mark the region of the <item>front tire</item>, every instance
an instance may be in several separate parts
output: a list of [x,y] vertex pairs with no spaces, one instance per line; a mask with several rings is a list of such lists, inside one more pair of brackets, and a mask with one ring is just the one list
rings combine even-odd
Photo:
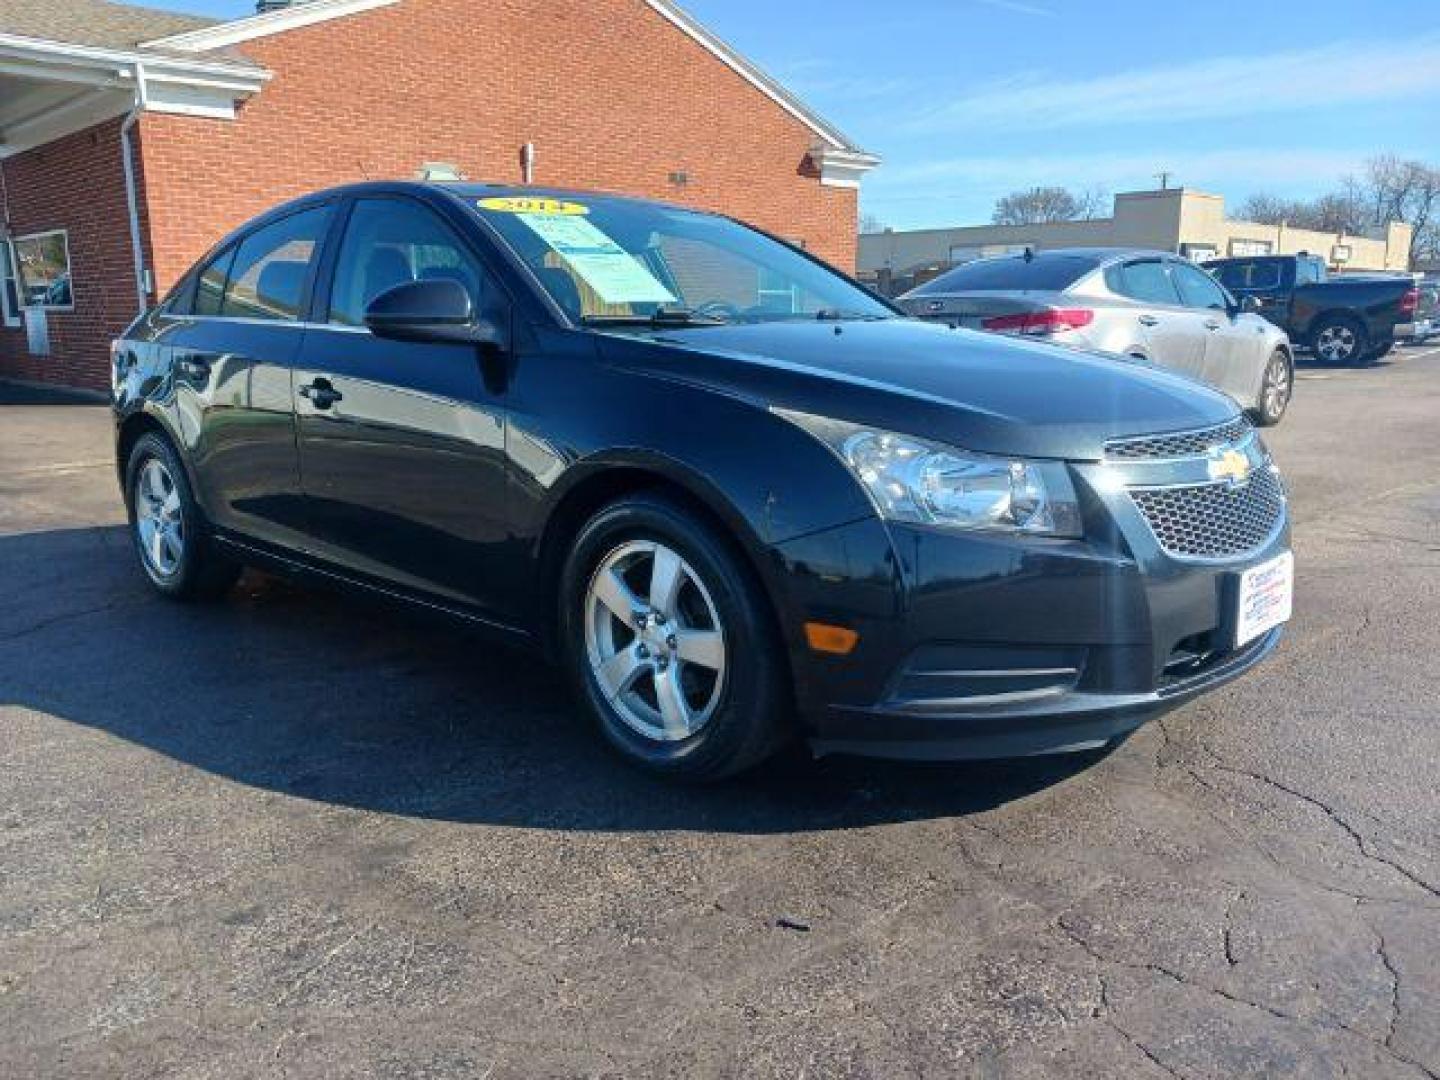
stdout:
[[1285,414],[1293,392],[1294,378],[1293,362],[1284,349],[1275,349],[1268,361],[1262,379],[1262,385],[1257,406],[1252,415],[1258,425],[1268,427],[1278,424]]
[[241,574],[241,566],[216,552],[203,516],[192,494],[183,465],[170,442],[153,432],[141,436],[134,444],[127,463],[125,493],[131,533],[142,569],[155,589],[168,598],[183,601],[214,600],[228,592]]
[[638,494],[609,505],[589,521],[577,537],[562,576],[560,621],[565,663],[579,698],[589,707],[608,743],[630,763],[666,777],[695,782],[720,780],[756,765],[778,749],[785,736],[788,668],[763,593],[732,543],[711,524],[681,504],[658,494]]

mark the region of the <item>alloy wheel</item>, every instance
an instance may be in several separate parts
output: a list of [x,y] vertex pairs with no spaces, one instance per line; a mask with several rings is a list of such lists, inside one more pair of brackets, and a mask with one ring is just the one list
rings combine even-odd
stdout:
[[1358,345],[1357,336],[1351,327],[1342,323],[1325,327],[1316,338],[1315,350],[1324,360],[1332,362],[1349,360],[1354,354]]
[[699,574],[679,553],[660,542],[646,540],[623,543],[602,559],[589,584],[584,603],[587,657],[596,684],[627,726],[646,738],[660,742],[678,742],[696,735],[711,719],[722,697],[728,661],[724,629],[714,600]]
[[151,572],[162,578],[172,577],[178,572],[184,555],[184,524],[180,495],[174,479],[166,465],[157,458],[151,458],[144,463],[136,479],[134,498],[136,532],[143,558]]
[[1263,398],[1263,406],[1266,416],[1273,421],[1282,416],[1288,404],[1292,389],[1289,365],[1284,356],[1276,352],[1270,360],[1266,370]]

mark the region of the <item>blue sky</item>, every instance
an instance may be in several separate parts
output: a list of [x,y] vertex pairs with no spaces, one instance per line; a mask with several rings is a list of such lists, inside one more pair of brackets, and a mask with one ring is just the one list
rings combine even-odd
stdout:
[[[1222,193],[1233,203],[1258,190],[1305,198],[1322,194],[1376,153],[1392,152],[1440,163],[1440,14],[1433,0],[1175,0],[893,0],[683,0],[685,6],[885,162],[866,179],[862,207],[895,228],[985,222],[997,197],[1017,188],[1049,183],[1114,192],[1156,186],[1154,174],[1167,169],[1184,185]],[[158,0],[159,7],[235,17],[254,11],[250,0]]]

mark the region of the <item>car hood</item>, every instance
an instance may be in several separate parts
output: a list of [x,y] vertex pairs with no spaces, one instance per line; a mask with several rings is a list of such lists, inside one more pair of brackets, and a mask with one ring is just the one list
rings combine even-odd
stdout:
[[1236,417],[1236,407],[1228,398],[1196,381],[1142,363],[1061,346],[1030,342],[903,319],[834,323],[794,322],[674,329],[608,330],[598,335],[601,355],[617,366],[650,375],[701,384],[762,403],[917,435],[984,453],[1079,460],[1099,459],[1106,441],[1117,437],[1193,429],[1224,423]]

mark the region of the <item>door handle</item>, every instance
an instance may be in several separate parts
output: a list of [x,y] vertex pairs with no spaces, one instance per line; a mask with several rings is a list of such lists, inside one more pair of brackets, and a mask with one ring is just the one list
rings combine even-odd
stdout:
[[211,362],[205,357],[191,354],[178,357],[175,366],[181,377],[189,381],[207,381],[211,372]]
[[300,396],[308,400],[319,410],[327,410],[335,403],[343,399],[343,395],[327,380],[322,378],[300,387],[298,391]]
[[1204,324],[1205,328],[1210,331],[1220,331],[1222,324],[1214,320],[1207,320]]
[[1142,326],[1152,327],[1158,325],[1160,321],[1156,316],[1150,315],[1140,315],[1137,320]]

